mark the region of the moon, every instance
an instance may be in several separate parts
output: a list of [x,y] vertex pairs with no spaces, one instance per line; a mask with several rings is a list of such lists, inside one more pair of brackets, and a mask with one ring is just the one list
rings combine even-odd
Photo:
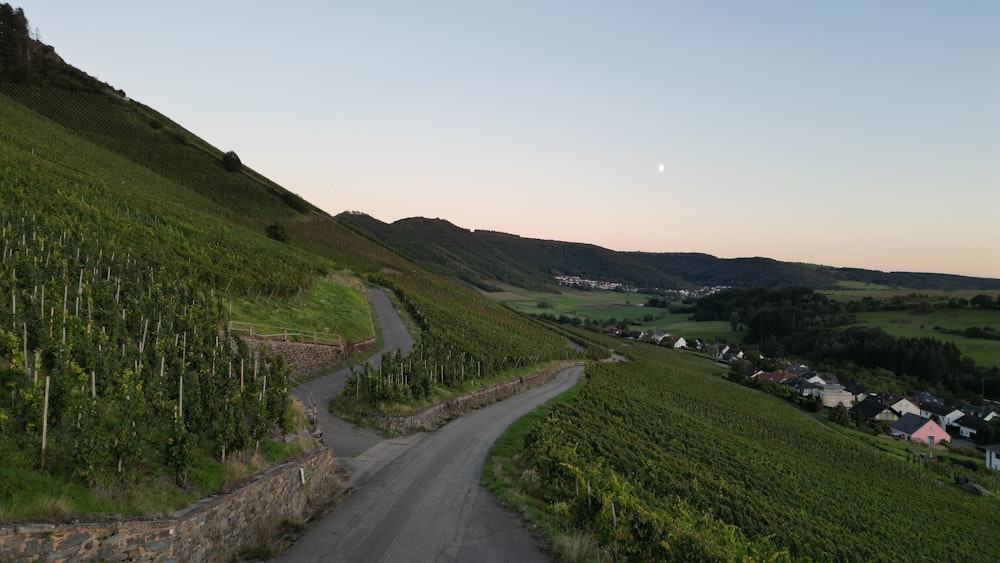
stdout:
[[663,172],[665,168],[663,164],[661,162],[658,166],[658,171],[662,173]]

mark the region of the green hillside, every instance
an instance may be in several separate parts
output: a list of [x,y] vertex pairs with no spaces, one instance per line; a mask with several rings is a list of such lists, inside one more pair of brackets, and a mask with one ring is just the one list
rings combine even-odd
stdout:
[[[989,561],[1000,540],[1000,529],[991,524],[999,507],[1000,474],[985,469],[977,455],[973,468],[948,463],[954,454],[939,449],[933,461],[907,453],[906,445],[819,423],[780,399],[731,383],[713,361],[649,345],[636,345],[627,349],[628,363],[590,365],[575,397],[555,406],[524,438],[524,447],[511,450],[486,467],[510,469],[490,478],[511,484],[521,492],[507,495],[553,532],[566,555],[579,550],[608,559],[643,561]],[[992,493],[987,497],[976,495],[954,484],[956,475],[970,476]]]
[[[48,47],[29,42],[30,65],[7,51],[10,27],[4,27],[0,65],[0,236],[2,263],[0,314],[0,383],[7,398],[0,406],[0,521],[104,515],[161,514],[223,487],[260,464],[232,465],[233,459],[280,459],[291,451],[268,440],[272,432],[297,430],[296,413],[289,400],[290,380],[281,358],[255,351],[229,332],[229,311],[246,320],[297,324],[354,338],[371,335],[371,314],[358,289],[373,282],[391,290],[416,323],[420,365],[434,365],[436,378],[423,377],[419,390],[444,395],[460,383],[464,365],[473,365],[494,379],[515,368],[574,355],[565,338],[478,295],[465,286],[432,273],[392,250],[344,226],[277,185],[239,165],[174,122],[66,65]],[[379,408],[384,399],[419,401],[409,384],[373,382],[393,397],[363,396],[360,408]],[[267,236],[276,224],[284,244]]]

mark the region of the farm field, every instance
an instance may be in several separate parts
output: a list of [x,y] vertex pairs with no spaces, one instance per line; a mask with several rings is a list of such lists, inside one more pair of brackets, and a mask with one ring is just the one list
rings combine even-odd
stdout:
[[[535,512],[556,521],[538,525],[541,530],[556,526],[565,537],[577,538],[577,544],[601,547],[593,559],[666,560],[808,560],[819,561],[979,560],[1000,541],[996,527],[982,524],[995,517],[1000,476],[986,470],[978,459],[968,459],[973,468],[905,454],[900,443],[865,437],[817,423],[805,413],[776,398],[741,386],[719,376],[716,364],[678,351],[637,344],[624,350],[629,362],[591,365],[575,397],[551,407],[550,413],[529,432],[510,473],[496,479],[518,487],[522,505],[534,505]],[[987,497],[972,494],[954,484],[956,475],[968,475],[992,492]],[[507,460],[487,462],[488,471],[501,471]],[[934,454],[951,457],[958,455],[939,448]],[[935,526],[913,526],[931,520]]]
[[[524,290],[512,287],[509,291],[494,293],[483,293],[486,297],[520,312],[528,314],[538,314],[547,313],[555,315],[577,316],[584,318],[605,320],[613,317],[619,319],[627,318],[640,319],[645,315],[653,315],[662,316],[668,313],[665,309],[645,308],[644,303],[653,295],[604,291],[581,291],[567,288],[558,294]],[[539,307],[542,302],[549,306]]]
[[992,327],[1000,330],[1000,311],[990,311],[975,309],[936,309],[930,312],[918,314],[911,311],[884,311],[860,313],[856,315],[861,326],[877,327],[894,336],[901,337],[931,337],[955,344],[963,355],[973,359],[977,365],[985,367],[1000,366],[1000,341],[967,337],[959,335],[939,332],[936,327],[951,330],[963,330],[970,327]]
[[[619,320],[627,318],[633,320],[632,329],[640,331],[663,331],[690,339],[701,338],[709,340],[717,338],[729,342],[738,342],[743,338],[744,331],[733,331],[729,323],[725,321],[699,322],[692,321],[690,313],[671,313],[666,309],[643,306],[648,299],[656,296],[637,293],[624,293],[609,291],[583,291],[567,289],[560,294],[536,292],[513,288],[501,293],[483,293],[489,298],[522,313],[534,315],[538,314],[565,315],[604,322],[612,318]],[[548,307],[539,307],[539,303],[547,303]]]
[[914,295],[925,295],[933,301],[946,301],[952,298],[963,298],[968,300],[980,294],[988,294],[992,295],[996,292],[977,290],[917,290],[905,288],[894,288],[882,285],[857,282],[838,282],[838,289],[817,291],[838,302],[845,302],[859,300],[868,297],[875,299],[886,300],[896,297],[908,297]]

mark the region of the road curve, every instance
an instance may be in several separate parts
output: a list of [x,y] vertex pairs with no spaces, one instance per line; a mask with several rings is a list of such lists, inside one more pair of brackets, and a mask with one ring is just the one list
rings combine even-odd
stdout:
[[[317,404],[317,424],[323,435],[324,441],[338,457],[353,457],[379,442],[382,438],[376,431],[359,428],[330,414],[329,409],[330,401],[344,389],[347,377],[351,376],[351,369],[345,368],[321,377],[313,379],[295,388],[292,393],[306,405]],[[405,355],[410,352],[413,346],[413,339],[389,298],[383,290],[371,289],[373,309],[382,334],[383,346],[380,352],[374,355],[368,362],[379,363],[382,354],[391,354],[399,351]]]
[[[319,405],[319,423],[326,441],[347,471],[353,492],[323,519],[311,524],[304,534],[275,560],[291,562],[366,561],[512,561],[523,562],[551,560],[539,539],[514,514],[500,505],[479,483],[486,454],[498,437],[517,419],[575,384],[584,368],[576,367],[562,371],[551,382],[458,418],[434,431],[383,440],[376,432],[355,427],[326,413],[329,400],[342,390],[350,370],[343,370],[307,383],[294,391],[303,400],[311,395]],[[409,352],[413,342],[384,292],[373,290],[373,301],[385,344],[381,353],[397,351]]]
[[[356,458],[363,475],[354,482],[356,489],[347,499],[314,525],[276,560],[292,562],[348,561],[355,562],[437,561],[520,562],[551,560],[539,540],[514,514],[500,506],[494,497],[479,484],[485,457],[490,447],[509,425],[531,410],[574,385],[583,371],[583,367],[573,367],[560,372],[551,382],[455,419],[437,430],[382,442]],[[376,467],[363,470],[368,462]]]

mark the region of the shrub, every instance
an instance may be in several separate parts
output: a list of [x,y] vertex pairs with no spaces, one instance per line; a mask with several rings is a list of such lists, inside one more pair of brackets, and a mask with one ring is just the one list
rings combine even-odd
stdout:
[[238,172],[242,170],[242,164],[240,159],[234,151],[227,151],[223,157],[223,164],[226,170],[230,172]]

